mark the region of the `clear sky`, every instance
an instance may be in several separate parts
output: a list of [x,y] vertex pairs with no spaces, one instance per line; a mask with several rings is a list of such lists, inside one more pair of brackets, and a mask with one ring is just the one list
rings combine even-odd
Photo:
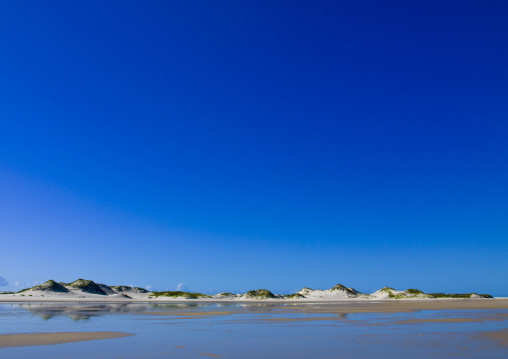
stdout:
[[85,278],[109,284],[128,284],[174,290],[180,285],[196,292],[240,291],[261,288],[287,293],[305,286],[324,289],[340,283],[368,292],[388,285],[399,289],[418,288],[425,291],[482,292],[508,296],[508,32],[508,3],[504,1],[253,1],[4,1],[0,3],[0,277],[0,290],[19,289],[37,281]]

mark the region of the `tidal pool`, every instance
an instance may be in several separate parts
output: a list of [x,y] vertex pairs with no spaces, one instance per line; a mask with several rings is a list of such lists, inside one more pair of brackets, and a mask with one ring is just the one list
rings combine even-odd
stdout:
[[[444,357],[458,355],[468,358],[508,358],[508,346],[498,337],[508,326],[508,309],[422,310],[403,312],[349,312],[343,303],[339,308],[329,304],[227,303],[178,303],[164,304],[122,303],[98,303],[18,302],[12,303],[0,303],[0,358],[196,358],[213,357],[236,358],[414,358]],[[11,347],[7,335],[32,333],[68,333],[59,338],[65,340],[65,336],[76,338],[85,332],[84,341],[42,345],[38,340],[31,342],[24,337],[18,339],[32,345]],[[100,333],[110,333],[102,340]],[[44,340],[49,335],[43,335],[40,340]]]

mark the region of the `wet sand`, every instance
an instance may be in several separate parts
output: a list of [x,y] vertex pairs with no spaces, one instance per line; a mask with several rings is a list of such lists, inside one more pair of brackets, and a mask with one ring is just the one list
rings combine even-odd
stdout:
[[162,316],[171,316],[192,317],[199,317],[218,316],[229,315],[241,313],[240,311],[233,311],[221,310],[217,311],[205,310],[188,310],[184,311],[180,310],[176,311],[149,311],[136,313],[141,315]]
[[402,320],[393,322],[389,322],[389,324],[405,324],[428,323],[471,323],[475,322],[498,321],[503,321],[508,319],[508,313],[497,313],[495,314],[483,313],[475,317],[464,317],[448,318],[426,319],[420,319]]
[[494,341],[503,346],[508,346],[508,329],[501,329],[503,330],[494,331],[483,333],[480,335],[483,337],[491,340]]
[[[226,302],[189,303],[189,302],[172,303],[171,307],[165,308],[153,303],[107,303],[95,304],[83,302],[70,306],[66,303],[61,302],[45,303],[32,303],[18,302],[20,306],[32,312],[46,314],[51,316],[71,312],[76,312],[91,316],[109,313],[114,314],[127,313],[152,317],[157,315],[161,318],[193,318],[216,317],[250,313],[261,315],[265,313],[270,316],[270,314],[316,314],[316,318],[305,318],[299,319],[289,318],[271,319],[275,321],[312,320],[337,320],[344,319],[349,313],[381,313],[414,312],[422,310],[491,310],[495,309],[508,310],[508,299],[448,299],[444,300],[394,300],[372,301],[308,302],[269,302],[261,301],[244,303],[236,301]],[[424,319],[428,322],[435,321],[467,322],[482,321],[487,320],[487,315],[482,315],[483,319],[471,318],[461,315],[461,318]],[[507,314],[498,313],[491,320],[498,320]],[[406,323],[417,323],[413,320]]]
[[466,299],[464,300],[423,300],[419,301],[413,300],[397,300],[370,302],[348,302],[320,303],[286,306],[280,307],[289,312],[318,313],[373,313],[377,312],[381,313],[412,312],[420,310],[451,310],[508,309],[508,299],[478,299]]
[[314,317],[294,318],[267,318],[263,319],[263,321],[276,322],[299,322],[314,321],[335,320],[339,320],[343,321],[345,317],[341,317],[336,316],[332,317]]
[[211,353],[198,353],[198,354],[211,357],[222,357],[222,355],[219,355]]
[[[365,301],[317,302],[266,302],[262,301],[245,303],[236,301],[232,302],[216,302],[198,303],[203,306],[190,306],[186,308],[185,305],[196,304],[187,302],[171,303],[179,307],[157,310],[146,310],[149,308],[141,308],[130,314],[166,317],[195,318],[212,317],[251,313],[293,314],[297,313],[308,314],[321,314],[317,320],[344,319],[345,315],[352,313],[382,313],[413,312],[423,310],[477,310],[508,309],[508,299],[448,299],[446,300],[399,300]],[[46,307],[40,307],[44,311],[55,313],[70,311],[66,304],[60,307],[56,301]],[[82,302],[83,306],[75,307],[81,311],[96,312],[110,312],[106,307],[95,308]],[[457,318],[457,321],[478,321],[475,319],[467,319]],[[151,305],[156,303],[132,303],[132,305]],[[122,310],[111,310],[111,313],[121,314]],[[311,317],[303,320],[313,320]],[[26,307],[33,310],[38,308]],[[443,319],[443,321],[450,321],[450,319]],[[211,306],[216,304],[222,307]],[[288,317],[287,321],[294,320]],[[110,302],[104,305],[112,305]]]
[[[136,313],[144,315],[156,315],[162,317],[177,317],[198,318],[250,313],[261,315],[266,312],[267,316],[258,316],[257,320],[263,322],[298,322],[331,321],[350,322],[359,324],[364,321],[352,321],[347,319],[347,315],[353,313],[382,313],[413,312],[424,310],[462,310],[466,311],[462,317],[399,320],[380,323],[370,323],[364,325],[375,326],[421,324],[426,323],[470,323],[492,321],[502,321],[508,319],[508,313],[493,313],[488,311],[495,309],[508,309],[508,300],[487,300],[472,300],[400,301],[359,302],[279,303],[251,303],[245,307],[238,307],[233,310],[224,308],[223,310],[215,308],[208,310],[201,308],[192,307],[184,309],[151,312],[143,311]],[[273,317],[269,314],[314,314],[317,316],[299,317]],[[481,313],[471,312],[471,316],[466,314],[468,310],[486,310]],[[249,322],[241,318],[241,322]]]
[[[73,349],[76,345],[59,346],[47,344],[71,343],[76,341],[118,338],[130,335],[123,333],[127,321],[139,336],[134,340],[117,340],[102,342],[86,342],[80,346],[87,354],[81,356],[94,357],[93,349],[104,345],[115,349],[118,357],[143,357],[147,346],[161,357],[173,356],[212,357],[236,357],[232,353],[244,351],[257,357],[272,357],[272,346],[283,357],[298,357],[302,351],[321,358],[335,357],[338,352],[345,358],[353,359],[374,357],[379,353],[391,353],[393,357],[404,357],[410,351],[413,358],[427,358],[433,356],[463,355],[473,358],[508,358],[508,300],[498,300],[374,301],[350,302],[255,302],[175,303],[170,305],[130,304],[53,303],[22,303],[3,305],[0,322],[5,333],[13,330],[11,324],[23,319],[27,324],[18,333],[33,331],[34,325],[42,322],[38,317],[47,318],[68,316],[101,317],[97,329],[90,328],[93,322],[73,321],[72,328],[62,326],[61,331],[76,330],[80,333],[51,333],[0,335],[0,348],[17,346],[42,345],[37,347],[0,350],[0,357],[15,359],[18,351],[41,356],[40,352],[70,353],[66,357],[74,357]],[[87,330],[100,330],[107,327],[111,332],[99,332],[81,333]],[[357,350],[364,354],[355,357]],[[196,342],[205,344],[196,347]],[[47,354],[43,357],[58,357]],[[120,320],[119,315],[127,315]]]
[[[265,312],[284,313],[299,313],[340,315],[352,313],[382,313],[413,312],[421,310],[471,310],[508,309],[508,299],[462,299],[457,300],[392,300],[376,301],[322,302],[293,303],[255,302],[249,302],[247,307],[238,307],[233,310],[230,308],[222,310],[215,308],[211,310],[193,307],[162,311],[140,311],[136,314],[146,315],[196,317],[216,316],[238,314],[249,312],[261,313]],[[242,305],[244,303],[238,302],[227,302],[230,304]],[[224,302],[210,302],[206,304],[224,304]]]
[[0,335],[0,348],[29,346],[47,345],[96,340],[105,339],[113,339],[131,336],[134,334],[115,332],[58,332],[54,333],[43,333],[21,334],[6,334]]

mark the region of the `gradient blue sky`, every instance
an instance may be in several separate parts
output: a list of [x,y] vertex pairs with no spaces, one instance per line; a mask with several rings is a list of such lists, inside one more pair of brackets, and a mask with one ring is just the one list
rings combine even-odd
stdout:
[[159,289],[175,289],[179,283],[196,292],[243,291],[263,287],[280,293],[307,287],[328,288],[339,282],[363,291],[373,291],[387,285],[401,289],[416,287],[425,291],[476,291],[508,296],[508,66],[508,3],[504,1],[323,1],[157,1],[13,1],[0,3],[0,274],[8,283],[0,289],[15,289],[49,278],[66,282],[81,277],[111,284],[131,284]]

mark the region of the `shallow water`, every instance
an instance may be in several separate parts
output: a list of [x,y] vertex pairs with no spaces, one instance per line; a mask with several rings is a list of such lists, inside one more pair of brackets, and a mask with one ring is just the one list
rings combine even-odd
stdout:
[[[309,310],[293,311],[290,304],[190,303],[181,304],[91,303],[2,303],[0,307],[0,334],[56,332],[116,331],[136,334],[131,337],[90,341],[53,345],[7,348],[0,349],[0,358],[166,358],[200,358],[218,356],[226,358],[371,358],[414,358],[445,357],[458,355],[468,358],[508,358],[508,348],[480,336],[482,332],[508,328],[508,310],[425,310],[408,313],[316,313],[310,310],[320,305],[309,306]],[[469,322],[423,322],[418,320],[448,319],[466,317]]]

